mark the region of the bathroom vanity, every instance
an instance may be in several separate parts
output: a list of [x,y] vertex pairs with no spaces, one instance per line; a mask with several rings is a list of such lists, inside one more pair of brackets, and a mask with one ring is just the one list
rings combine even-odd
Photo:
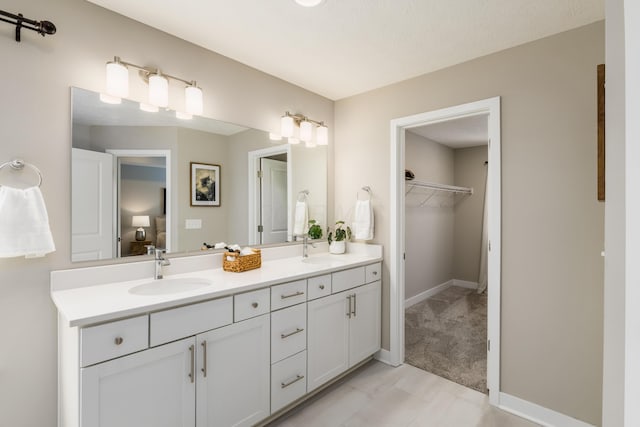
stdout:
[[380,349],[381,321],[381,246],[352,244],[347,255],[313,254],[303,260],[298,246],[263,249],[263,268],[242,273],[223,272],[220,253],[173,259],[162,280],[153,281],[153,261],[149,261],[51,272],[51,295],[59,311],[59,427],[210,426],[251,426],[277,416],[369,358]]

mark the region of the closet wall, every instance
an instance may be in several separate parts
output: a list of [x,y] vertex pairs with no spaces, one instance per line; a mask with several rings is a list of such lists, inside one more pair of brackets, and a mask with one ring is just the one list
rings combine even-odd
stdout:
[[415,303],[421,300],[420,295],[440,285],[448,283],[453,279],[477,283],[479,270],[483,207],[487,153],[487,146],[454,149],[410,132],[405,133],[405,160],[406,168],[414,172],[416,180],[474,188],[474,195],[456,196],[455,206],[453,195],[446,193],[435,194],[424,206],[419,206],[427,193],[423,190],[414,190],[406,195],[405,228],[406,261],[405,266],[405,299]]

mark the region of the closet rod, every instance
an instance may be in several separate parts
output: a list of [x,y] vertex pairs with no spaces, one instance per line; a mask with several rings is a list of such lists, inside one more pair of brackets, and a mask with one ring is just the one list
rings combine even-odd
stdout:
[[412,180],[413,181],[406,181],[407,184],[411,189],[415,187],[420,188],[426,188],[441,191],[466,194],[473,194],[473,188],[462,187],[443,184]]

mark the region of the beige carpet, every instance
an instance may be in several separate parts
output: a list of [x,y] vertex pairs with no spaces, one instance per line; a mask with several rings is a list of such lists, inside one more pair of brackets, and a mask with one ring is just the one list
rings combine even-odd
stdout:
[[487,294],[478,295],[475,290],[453,286],[405,310],[405,362],[411,365],[443,377],[486,394],[486,350],[487,328]]

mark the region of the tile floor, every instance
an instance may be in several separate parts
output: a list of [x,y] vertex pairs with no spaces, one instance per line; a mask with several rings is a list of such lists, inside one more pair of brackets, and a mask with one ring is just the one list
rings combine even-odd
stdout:
[[539,425],[490,406],[486,395],[406,364],[396,368],[391,367],[380,362],[373,361],[269,425],[269,427],[337,427],[341,426],[394,427],[531,427]]

